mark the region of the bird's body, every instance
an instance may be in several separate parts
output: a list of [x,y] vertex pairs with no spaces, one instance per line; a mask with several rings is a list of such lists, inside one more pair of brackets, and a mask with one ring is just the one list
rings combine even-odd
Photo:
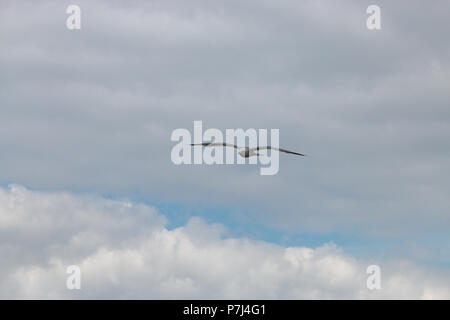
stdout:
[[252,156],[258,155],[258,153],[254,152],[256,151],[249,149],[251,148],[241,148],[239,152],[238,153],[241,157],[248,158]]
[[269,146],[259,146],[254,148],[244,147],[240,147],[232,144],[222,143],[204,142],[206,143],[196,144],[191,144],[191,146],[201,146],[210,147],[219,146],[232,147],[239,150],[238,153],[241,157],[248,158],[253,156],[257,156],[261,155],[258,152],[259,150],[270,149],[283,152],[286,153],[293,154],[301,156],[304,156],[304,154],[299,153],[283,149],[273,147]]

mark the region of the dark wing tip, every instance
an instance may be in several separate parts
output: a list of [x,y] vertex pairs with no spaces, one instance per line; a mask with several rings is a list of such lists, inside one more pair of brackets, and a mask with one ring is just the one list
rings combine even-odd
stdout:
[[301,156],[305,156],[305,154],[303,154],[291,151],[284,149],[280,149],[280,151],[290,154],[293,154]]
[[192,143],[189,145],[193,146],[197,146],[199,145],[203,146],[207,146],[211,144],[213,142],[203,142],[205,143],[196,144]]

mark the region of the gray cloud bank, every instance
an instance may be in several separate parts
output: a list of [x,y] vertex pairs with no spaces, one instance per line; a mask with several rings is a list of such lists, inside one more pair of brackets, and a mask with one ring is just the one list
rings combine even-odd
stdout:
[[[428,3],[417,1],[379,1],[382,11],[382,31],[367,31],[365,24],[367,3],[346,1],[213,1],[129,1],[77,1],[82,10],[82,31],[68,31],[65,26],[65,2],[2,1],[0,6],[0,148],[0,183],[15,182],[38,189],[87,191],[125,195],[135,193],[169,202],[193,203],[204,202],[212,206],[259,207],[242,215],[274,227],[301,231],[320,232],[357,230],[364,234],[414,237],[419,234],[442,232],[450,227],[449,206],[450,182],[450,62],[450,46],[441,34],[448,25],[450,7],[447,1]],[[253,166],[175,167],[170,160],[170,132],[176,128],[192,128],[193,120],[203,120],[205,127],[228,128],[280,128],[281,146],[309,154],[305,159],[281,158],[280,173],[274,177],[261,177]]]

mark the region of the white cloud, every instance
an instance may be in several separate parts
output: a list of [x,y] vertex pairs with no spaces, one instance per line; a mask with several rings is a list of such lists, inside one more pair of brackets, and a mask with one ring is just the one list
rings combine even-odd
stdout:
[[[31,191],[15,185],[5,189],[0,189],[0,298],[244,298],[353,298],[357,299],[374,298],[450,298],[449,277],[442,271],[430,276],[430,270],[407,263],[380,262],[382,273],[382,290],[370,292],[366,287],[366,268],[368,264],[346,254],[332,243],[316,248],[294,247],[287,248],[265,242],[241,238],[228,238],[224,226],[207,224],[200,218],[191,218],[185,226],[171,230],[166,229],[166,219],[152,207],[125,201],[114,201],[95,196]],[[81,291],[66,289],[66,267],[73,264],[80,266],[82,272]]]

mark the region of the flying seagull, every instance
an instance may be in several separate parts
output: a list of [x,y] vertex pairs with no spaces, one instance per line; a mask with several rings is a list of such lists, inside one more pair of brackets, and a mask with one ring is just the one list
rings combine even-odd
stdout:
[[203,142],[205,143],[195,144],[191,144],[191,146],[201,146],[210,147],[219,146],[232,147],[239,150],[238,154],[242,157],[247,158],[251,157],[252,156],[257,156],[261,155],[256,151],[268,149],[276,150],[282,152],[288,153],[289,154],[293,154],[301,156],[306,156],[303,154],[283,149],[273,147],[269,146],[259,146],[254,148],[244,147],[240,147],[236,145],[232,144],[223,143]]

